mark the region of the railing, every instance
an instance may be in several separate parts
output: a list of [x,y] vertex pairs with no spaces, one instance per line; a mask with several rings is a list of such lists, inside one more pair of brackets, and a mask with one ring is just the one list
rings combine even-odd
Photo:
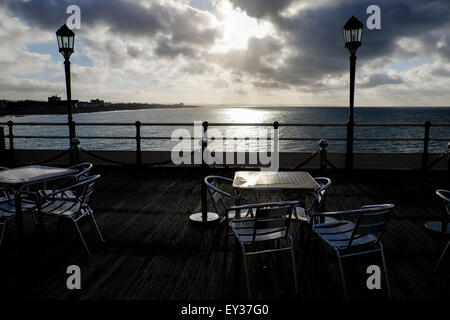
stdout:
[[[349,136],[337,138],[328,138],[329,141],[345,141],[347,145],[352,144],[356,141],[414,141],[423,143],[422,160],[422,168],[426,169],[430,166],[428,162],[429,152],[429,145],[431,141],[450,141],[450,138],[430,138],[430,127],[450,127],[450,123],[431,124],[431,122],[427,121],[423,124],[354,124],[355,127],[423,127],[423,138],[412,138],[408,137],[394,138],[357,137]],[[141,144],[142,140],[171,140],[171,137],[165,136],[141,136],[141,127],[193,127],[194,123],[143,123],[137,121],[133,123],[103,123],[99,122],[77,123],[73,122],[73,132],[76,133],[76,127],[87,126],[123,126],[127,127],[131,126],[135,126],[135,136],[76,136],[80,139],[105,139],[128,140],[135,140],[136,144],[136,164],[142,164],[142,151]],[[0,154],[4,154],[9,153],[10,162],[14,163],[15,139],[70,139],[70,136],[52,135],[47,136],[37,135],[14,135],[14,126],[67,126],[67,122],[17,122],[9,121],[7,122],[0,122]],[[327,123],[280,123],[276,122],[270,123],[214,123],[202,122],[203,133],[205,136],[209,127],[240,127],[244,126],[249,127],[272,127],[276,129],[283,127],[346,127],[348,132],[349,123],[345,124]],[[280,137],[279,141],[318,141],[324,137]],[[234,139],[256,140],[258,137],[250,138],[235,137]],[[352,161],[346,163],[347,169],[352,169]],[[346,158],[353,159],[353,152],[346,154]],[[9,140],[9,149],[6,148],[6,140]],[[8,130],[7,135],[3,126],[7,126]],[[450,171],[450,156],[447,164]],[[190,139],[199,139],[193,137]]]

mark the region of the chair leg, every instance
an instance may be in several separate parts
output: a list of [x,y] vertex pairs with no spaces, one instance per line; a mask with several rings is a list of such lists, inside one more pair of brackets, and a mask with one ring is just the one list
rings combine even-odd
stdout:
[[450,275],[449,275],[444,282],[440,290],[441,292],[442,293],[443,293],[450,281]]
[[[309,248],[311,241],[313,233],[313,232],[312,228],[308,225],[303,227],[305,228],[303,229],[305,232],[304,239],[304,246],[303,251],[305,256]],[[300,223],[303,224],[305,223]]]
[[293,270],[294,282],[296,295],[297,294],[299,293],[298,287],[297,270],[295,259],[294,249],[291,240],[291,254]]
[[32,216],[34,224],[37,225],[39,224],[39,222],[36,216],[37,215],[33,213]]
[[73,221],[78,233],[83,244],[89,256],[91,256],[91,254],[85,241],[85,240],[77,223],[75,220],[71,220]]
[[335,252],[337,257],[340,274],[342,284],[344,292],[344,296],[345,300],[348,300],[347,290],[345,280],[342,264],[341,258],[339,253],[337,249],[335,249]]
[[381,253],[381,254],[383,265],[385,276],[387,289],[388,295],[389,300],[391,300],[392,296],[391,295],[391,290],[388,276],[386,263],[383,246],[382,245],[380,241]]
[[246,281],[247,288],[248,294],[249,299],[251,299],[251,295],[250,282],[248,266],[247,260],[247,256],[245,255],[245,251],[243,251],[242,254],[243,258],[244,270]]
[[[310,245],[313,231],[310,228],[307,235],[305,235],[306,240],[304,241],[302,250],[303,252],[303,260],[301,264],[300,272],[300,276],[303,277],[303,273],[304,271],[305,265],[309,259],[307,259],[308,250]],[[307,229],[306,227],[305,229]]]
[[438,261],[434,268],[434,271],[437,271],[439,267],[439,266],[443,259],[446,253],[446,252],[450,246],[450,241],[448,241],[448,242]]
[[93,211],[90,215],[92,221],[98,234],[100,239],[102,242],[106,242],[106,241],[103,237],[101,232],[99,228],[93,213]]
[[0,235],[0,246],[1,246],[5,233],[7,226],[7,221],[4,223],[0,223],[0,225],[2,229]]

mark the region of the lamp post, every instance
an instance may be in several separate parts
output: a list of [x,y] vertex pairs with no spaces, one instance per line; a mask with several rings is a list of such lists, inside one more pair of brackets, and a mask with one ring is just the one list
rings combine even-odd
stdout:
[[349,118],[347,124],[347,136],[346,159],[346,169],[352,169],[353,165],[353,143],[354,121],[354,96],[355,82],[356,56],[356,50],[360,47],[361,43],[362,34],[363,28],[363,23],[353,16],[346,22],[343,28],[343,31],[345,46],[350,52],[350,90],[349,113]]
[[[57,40],[59,49],[59,52],[63,55],[64,59],[65,70],[66,88],[68,108],[68,119],[69,133],[70,147],[73,148],[73,141],[72,141],[75,136],[75,129],[73,121],[72,112],[71,90],[70,67],[70,62],[69,60],[71,55],[74,51],[74,39],[75,35],[73,31],[64,24],[61,28],[56,31]],[[73,152],[71,152],[71,160],[73,163]]]

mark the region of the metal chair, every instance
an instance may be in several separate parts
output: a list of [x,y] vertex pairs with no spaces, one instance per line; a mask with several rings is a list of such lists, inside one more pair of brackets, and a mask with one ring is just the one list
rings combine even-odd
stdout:
[[87,163],[83,163],[72,165],[67,168],[79,170],[78,171],[78,173],[73,176],[78,180],[88,177],[91,169],[92,169],[93,166],[92,163],[91,163],[85,162]]
[[312,201],[307,201],[307,199],[300,200],[300,206],[297,206],[293,214],[296,220],[303,222],[312,223],[317,221],[311,221],[311,215],[319,213],[325,211],[326,196],[327,189],[331,186],[332,180],[326,177],[315,177],[314,180],[321,186],[318,190],[309,193],[312,197]]
[[[443,200],[445,209],[450,219],[450,190],[445,190],[441,189],[436,191],[436,194]],[[449,240],[438,261],[434,268],[434,272],[438,270],[439,266],[443,259],[446,253],[446,252],[450,246],[450,240]]]
[[[286,202],[264,203],[232,207],[233,210],[247,210],[255,213],[250,217],[236,219],[232,219],[229,224],[234,234],[240,245],[242,251],[245,275],[249,299],[251,296],[250,282],[247,258],[249,256],[287,251],[291,252],[292,263],[294,280],[296,293],[298,293],[297,274],[292,238],[289,232],[289,226],[294,209],[298,202],[296,201],[284,201]],[[272,244],[271,248],[258,249],[258,244]]]
[[[8,225],[10,221],[15,219],[16,213],[15,201],[14,196],[10,191],[0,186],[0,225],[1,229],[0,236],[0,247],[2,243],[6,232],[6,230]],[[23,191],[22,206],[22,214],[35,214],[38,207],[39,199],[38,194],[31,192]]]
[[[39,187],[40,194],[48,194],[53,192],[64,188],[71,185],[75,182],[77,182],[89,176],[90,171],[93,167],[92,163],[86,163],[82,163],[73,165],[68,167],[68,168],[77,170],[78,172],[70,177],[52,182],[51,184],[45,183]],[[74,196],[69,189],[66,193],[67,197],[71,196],[74,197]]]
[[382,204],[380,205],[374,205],[364,206],[360,209],[343,211],[320,213],[312,216],[315,218],[336,218],[335,222],[313,224],[312,229],[315,234],[334,250],[337,256],[341,279],[343,287],[345,299],[349,299],[348,298],[341,258],[377,252],[381,253],[389,300],[391,298],[391,294],[386,265],[383,247],[381,241],[390,215],[394,208],[394,204]]
[[[0,201],[4,199],[8,196],[7,194],[7,190],[0,189]],[[9,168],[5,167],[1,167],[0,165],[0,171],[7,170],[9,170]]]
[[83,244],[89,256],[91,255],[82,233],[78,225],[78,222],[85,217],[89,217],[91,220],[91,226],[98,234],[101,241],[105,242],[95,219],[93,211],[89,205],[94,190],[94,186],[100,175],[95,175],[82,179],[78,182],[68,187],[49,193],[45,192],[40,192],[41,200],[41,205],[40,209],[42,214],[56,217],[69,219],[73,222]]
[[233,208],[240,199],[240,195],[238,191],[232,187],[233,179],[225,177],[219,176],[209,176],[205,177],[204,182],[207,187],[208,192],[213,202],[215,209],[221,220],[221,222],[225,221],[228,227],[228,221],[238,215],[245,216],[248,212],[248,210],[240,210],[239,213]]

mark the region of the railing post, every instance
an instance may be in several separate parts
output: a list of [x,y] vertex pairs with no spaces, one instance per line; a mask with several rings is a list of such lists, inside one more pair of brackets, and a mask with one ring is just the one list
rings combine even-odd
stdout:
[[75,163],[80,163],[79,154],[80,149],[79,148],[80,142],[79,138],[75,136],[76,137],[73,137],[71,141],[72,141],[72,145],[74,149],[72,151],[74,152],[75,158]]
[[322,139],[319,141],[320,151],[320,168],[321,170],[325,170],[327,165],[327,151],[326,149],[328,145],[328,141],[326,139]]
[[448,146],[447,155],[447,173],[449,177],[450,175],[450,143],[448,143],[447,148]]
[[78,150],[74,150],[77,149],[74,143],[76,140],[76,135],[75,131],[76,125],[75,121],[71,121],[70,124],[69,131],[69,135],[70,143],[69,145],[71,149],[70,154],[70,161],[71,165],[78,163],[78,159],[77,161],[78,155]]
[[352,121],[348,121],[346,125],[347,125],[347,130],[346,151],[346,169],[349,170],[353,169],[353,151],[354,131],[354,124]]
[[15,158],[14,141],[13,124],[13,120],[12,122],[11,120],[7,122],[8,127],[9,145],[9,166],[12,167],[14,166],[15,162]]
[[2,127],[0,127],[0,152],[4,152],[6,149],[5,136],[4,132],[4,128]]
[[201,212],[195,213],[190,215],[189,219],[193,222],[204,223],[214,222],[219,220],[218,213],[208,212],[207,207],[207,188],[204,179],[207,174],[207,165],[204,159],[204,152],[207,147],[208,142],[207,141],[207,134],[208,122],[204,121],[202,124],[203,129],[203,133],[201,143],[202,156],[201,169],[202,174],[201,187]]
[[6,146],[5,139],[4,128],[2,127],[0,127],[0,163],[6,163],[5,157],[6,155]]
[[424,125],[424,142],[423,147],[422,164],[422,168],[423,170],[427,169],[428,163],[428,152],[430,137],[430,131],[431,123],[430,121],[426,121]]
[[136,121],[135,123],[136,129],[136,164],[138,165],[142,165],[142,161],[141,142],[141,123],[140,121]]
[[[204,159],[204,152],[206,148],[208,143],[207,136],[208,122],[205,120],[202,124],[203,129],[202,142],[202,179],[206,176],[206,171],[207,167],[205,162]],[[201,208],[202,214],[202,220],[203,222],[207,221],[207,193],[206,186],[203,180],[202,180],[201,189],[201,195],[202,205],[201,203],[202,210]]]

